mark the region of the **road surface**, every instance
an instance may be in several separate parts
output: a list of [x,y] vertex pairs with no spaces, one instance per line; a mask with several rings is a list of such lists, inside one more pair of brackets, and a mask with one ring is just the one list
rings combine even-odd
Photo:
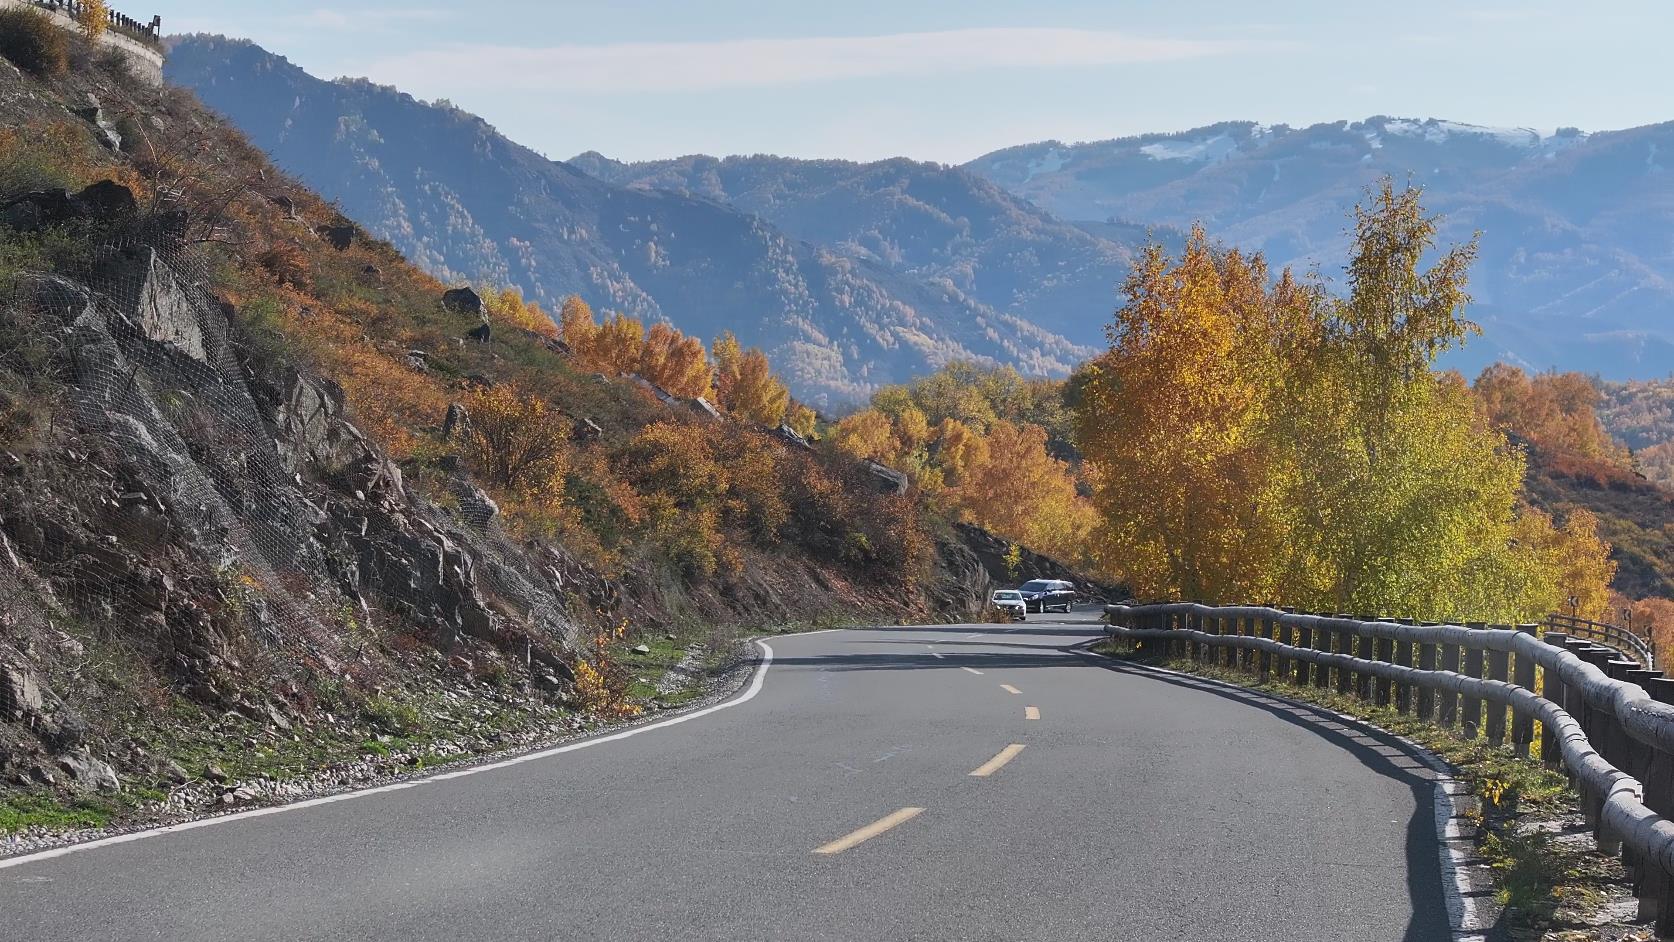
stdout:
[[1067,649],[1100,633],[1091,613],[1034,617],[1024,626],[939,626],[832,632],[770,640],[774,657],[754,697],[681,724],[476,774],[0,868],[0,939],[11,940],[710,940],[1258,940],[1320,942],[1448,939],[1429,773],[1403,749],[1254,696],[1127,668],[1102,666]]

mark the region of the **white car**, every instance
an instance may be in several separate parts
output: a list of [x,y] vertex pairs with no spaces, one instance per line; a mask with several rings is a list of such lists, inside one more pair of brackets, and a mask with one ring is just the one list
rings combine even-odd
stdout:
[[989,603],[997,609],[1006,612],[1013,620],[1020,621],[1026,620],[1027,606],[1023,595],[1019,590],[1013,589],[994,590]]

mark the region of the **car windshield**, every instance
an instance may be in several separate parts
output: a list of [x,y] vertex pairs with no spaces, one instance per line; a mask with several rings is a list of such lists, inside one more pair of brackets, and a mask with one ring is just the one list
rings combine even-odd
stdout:
[[1035,580],[1026,583],[1020,587],[1021,591],[1037,592],[1046,591],[1054,587],[1052,582],[1045,580]]
[[996,600],[1019,600],[1021,597],[1021,592],[1014,590],[1004,590],[1000,591],[996,591],[992,597]]

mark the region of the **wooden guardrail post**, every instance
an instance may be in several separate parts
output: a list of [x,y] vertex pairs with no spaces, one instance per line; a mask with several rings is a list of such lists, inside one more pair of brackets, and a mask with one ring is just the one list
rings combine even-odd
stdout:
[[[1412,685],[1398,682],[1395,686],[1395,703],[1397,711],[1403,714],[1409,714],[1412,709],[1413,690]],[[1395,640],[1393,662],[1399,666],[1412,667],[1414,652],[1412,642],[1403,639]],[[1409,625],[1417,624],[1413,619],[1399,619],[1398,624]]]
[[[1254,649],[1248,648],[1238,648],[1240,666],[1247,671],[1254,668],[1255,653]],[[1237,620],[1240,625],[1239,634],[1245,637],[1251,637],[1255,636],[1256,619],[1252,617],[1244,617]]]
[[[1237,632],[1236,619],[1222,615],[1219,619],[1219,633],[1223,638],[1236,636]],[[1221,666],[1228,668],[1235,668],[1238,663],[1238,649],[1223,644],[1222,649]]]
[[[1306,686],[1309,680],[1312,664],[1305,659],[1297,658],[1294,663],[1294,672],[1291,678],[1293,684],[1299,686]],[[1295,647],[1305,649],[1313,647],[1313,628],[1310,624],[1297,625]]]
[[[1326,654],[1333,653],[1333,646],[1336,632],[1324,626],[1319,626],[1314,630],[1315,649]],[[1331,677],[1332,668],[1325,663],[1315,665],[1313,680],[1316,688],[1323,691],[1331,689],[1332,682]]]
[[[1507,720],[1507,705],[1498,701],[1489,700],[1484,703],[1487,713],[1485,727],[1487,738],[1492,746],[1501,746],[1505,743]],[[1486,652],[1488,679],[1504,683],[1509,681],[1509,651],[1492,649]],[[1506,626],[1492,626],[1497,630],[1506,629]]]
[[[1543,670],[1540,693],[1546,699],[1567,710],[1567,696],[1564,682],[1561,676],[1555,672]],[[1557,768],[1561,763],[1562,756],[1556,736],[1548,725],[1542,724],[1541,760],[1549,768]],[[1546,644],[1563,649],[1568,638],[1564,632],[1549,631],[1543,636]]]
[[[1271,675],[1273,658],[1271,652],[1264,648],[1257,653],[1257,669],[1260,682],[1266,683]],[[1255,620],[1257,637],[1266,640],[1274,640],[1274,620],[1269,616],[1264,615]]]
[[[1640,914],[1642,918],[1654,918],[1657,938],[1674,937],[1674,876],[1664,871],[1657,861],[1649,861],[1642,872],[1638,894],[1641,904]],[[1652,751],[1646,772],[1641,780],[1644,790],[1643,800],[1646,807],[1664,817],[1674,817],[1674,755],[1658,749]],[[1646,688],[1654,700],[1660,703],[1674,705],[1674,679],[1652,678]]]
[[[1417,694],[1417,714],[1419,718],[1428,721],[1434,721],[1435,714],[1436,691],[1428,686],[1421,686]],[[1437,644],[1430,642],[1421,642],[1418,647],[1417,667],[1423,671],[1435,671],[1437,667]],[[1426,625],[1434,625],[1427,622]]]
[[[1350,695],[1354,691],[1356,672],[1347,667],[1338,669],[1336,677],[1336,692],[1342,695]],[[1350,630],[1339,628],[1334,632],[1336,639],[1336,649],[1338,653],[1351,657],[1355,656],[1354,645],[1355,636]],[[1344,619],[1350,617],[1340,613],[1334,616],[1339,619]]]
[[[1534,717],[1529,714],[1518,712],[1513,714],[1512,740],[1515,753],[1522,757],[1528,758],[1533,738]],[[1537,668],[1536,662],[1530,657],[1519,653],[1513,660],[1513,682],[1518,686],[1531,691],[1537,690],[1536,678]],[[1534,637],[1539,626],[1534,624],[1522,624],[1516,627],[1519,632]]]
[[[1375,697],[1375,675],[1365,672],[1358,672],[1356,680],[1357,696],[1363,701],[1372,702]],[[1360,660],[1373,661],[1378,660],[1378,642],[1375,636],[1368,634],[1360,634],[1357,655]],[[1358,622],[1368,622],[1372,620],[1369,616],[1355,616]]]
[[[1275,677],[1281,681],[1288,680],[1294,669],[1292,659],[1281,653],[1275,660]],[[1294,638],[1294,627],[1281,620],[1276,627],[1277,639],[1282,646],[1292,646]],[[1291,614],[1294,610],[1289,608],[1285,608],[1281,610],[1286,614]]]
[[[1374,676],[1374,703],[1378,706],[1389,706],[1393,699],[1393,681],[1383,676]],[[1375,647],[1375,660],[1386,663],[1394,663],[1394,641],[1386,637],[1377,637]],[[1379,618],[1374,621],[1381,623],[1391,623],[1393,619]]]
[[[1461,734],[1468,739],[1474,739],[1479,735],[1482,723],[1482,704],[1480,698],[1467,695],[1462,698],[1461,711]],[[1484,650],[1475,643],[1467,642],[1462,653],[1463,664],[1460,673],[1473,678],[1482,678],[1484,664]],[[1467,623],[1465,627],[1474,631],[1480,630],[1486,627],[1484,623]]]
[[[1451,690],[1441,690],[1439,694],[1437,714],[1439,724],[1445,728],[1452,728],[1456,723],[1459,699],[1458,694]],[[1443,643],[1440,647],[1440,669],[1449,672],[1458,672],[1461,668],[1460,656],[1461,652],[1460,645],[1453,643]]]

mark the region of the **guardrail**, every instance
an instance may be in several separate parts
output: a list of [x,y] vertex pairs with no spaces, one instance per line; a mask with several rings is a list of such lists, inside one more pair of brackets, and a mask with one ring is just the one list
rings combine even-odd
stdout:
[[1561,614],[1551,614],[1545,623],[1550,630],[1562,632],[1569,636],[1589,639],[1614,649],[1625,657],[1635,660],[1647,668],[1655,668],[1655,647],[1647,640],[1622,627]]
[[[107,9],[109,29],[154,47],[161,48],[161,18],[155,15],[149,23],[143,23],[113,9]],[[82,11],[82,3],[78,0],[29,0],[33,5],[49,11],[63,13],[73,18],[78,18]]]
[[1667,816],[1674,813],[1674,681],[1589,640],[1552,630],[1537,638],[1538,626],[1436,625],[1295,613],[1267,607],[1213,607],[1189,603],[1106,606],[1109,635],[1161,646],[1167,653],[1254,670],[1262,675],[1360,697],[1500,745],[1508,741],[1519,754],[1529,755],[1537,720],[1541,725],[1540,758],[1565,770],[1582,798],[1582,808],[1601,851],[1623,854],[1644,918],[1654,917],[1659,937],[1674,937],[1674,823]]

